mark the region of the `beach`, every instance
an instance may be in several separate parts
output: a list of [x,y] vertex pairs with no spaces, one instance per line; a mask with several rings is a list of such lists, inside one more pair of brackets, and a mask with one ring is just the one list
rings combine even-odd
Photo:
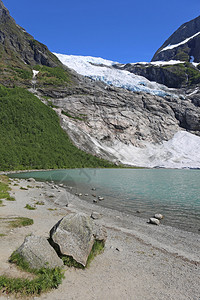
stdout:
[[[102,216],[94,222],[105,226],[108,234],[104,252],[96,257],[88,268],[83,270],[65,267],[65,279],[57,289],[31,299],[56,299],[60,300],[69,299],[103,299],[160,300],[200,300],[200,235],[186,231],[182,231],[173,227],[162,225],[157,226],[148,224],[146,219],[139,218],[125,213],[99,206],[95,203],[82,200],[80,197],[71,194],[62,187],[55,187],[54,183],[32,182],[22,179],[12,180],[10,185],[12,189],[10,193],[17,201],[3,201],[4,206],[0,207],[0,233],[6,235],[0,237],[0,274],[23,277],[28,275],[20,271],[8,262],[9,257],[23,242],[25,237],[31,233],[48,238],[50,229],[65,215],[76,212],[83,212],[90,216],[92,212],[97,212]],[[18,228],[10,229],[6,222],[15,217],[25,217],[34,219],[34,225]],[[59,196],[60,192],[65,192],[69,206],[59,202]],[[1,294],[0,299],[15,299],[15,296]],[[35,211],[24,208],[27,204],[36,207]],[[49,197],[53,191],[55,197]]]

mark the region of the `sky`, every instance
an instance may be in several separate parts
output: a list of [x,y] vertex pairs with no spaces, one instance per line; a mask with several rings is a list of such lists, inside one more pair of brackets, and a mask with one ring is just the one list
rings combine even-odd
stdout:
[[164,2],[160,0],[141,0],[137,1],[133,0],[103,0],[99,1],[89,0],[28,0],[3,0],[4,5],[7,7],[15,21],[36,39],[46,45],[47,45],[50,51],[63,54],[84,55],[99,57],[122,63],[129,63],[143,61],[150,61],[157,50],[171,34],[183,24],[200,15],[200,0],[168,0]]

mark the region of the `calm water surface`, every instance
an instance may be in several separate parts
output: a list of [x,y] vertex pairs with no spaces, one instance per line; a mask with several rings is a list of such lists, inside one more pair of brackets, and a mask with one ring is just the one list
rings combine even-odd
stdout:
[[[45,171],[31,172],[12,175],[12,177],[25,178],[33,177],[39,180],[45,180],[58,182],[73,187],[72,193],[87,193],[90,195],[82,198],[88,201],[92,202],[94,198],[91,194],[96,194],[96,196],[102,196],[106,199],[98,203],[100,205],[133,214],[144,218],[148,218],[152,216],[156,213],[162,213],[165,217],[162,223],[180,228],[186,230],[200,233],[200,170],[185,170],[163,169],[75,169],[71,170],[67,170]],[[91,188],[97,188],[92,192]]]

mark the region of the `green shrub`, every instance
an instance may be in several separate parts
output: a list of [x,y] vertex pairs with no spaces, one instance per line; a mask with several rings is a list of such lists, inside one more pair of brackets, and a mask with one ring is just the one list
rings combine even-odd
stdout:
[[22,217],[18,217],[13,220],[9,222],[10,226],[13,228],[17,228],[21,227],[28,226],[32,225],[34,223],[33,219]]
[[36,208],[28,204],[26,204],[25,208],[29,210],[35,210]]

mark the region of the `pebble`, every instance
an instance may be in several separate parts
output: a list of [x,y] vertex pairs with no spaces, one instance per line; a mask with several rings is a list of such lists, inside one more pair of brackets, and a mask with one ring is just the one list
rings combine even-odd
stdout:
[[105,200],[104,199],[104,198],[100,196],[98,197],[99,201]]
[[96,190],[96,188],[92,188],[91,190]]
[[97,203],[97,200],[95,199],[93,199],[93,203]]
[[102,217],[100,213],[96,212],[92,212],[91,217],[93,219],[100,219]]
[[86,196],[88,196],[87,192],[85,195]]
[[78,196],[82,196],[82,193],[79,193]]

